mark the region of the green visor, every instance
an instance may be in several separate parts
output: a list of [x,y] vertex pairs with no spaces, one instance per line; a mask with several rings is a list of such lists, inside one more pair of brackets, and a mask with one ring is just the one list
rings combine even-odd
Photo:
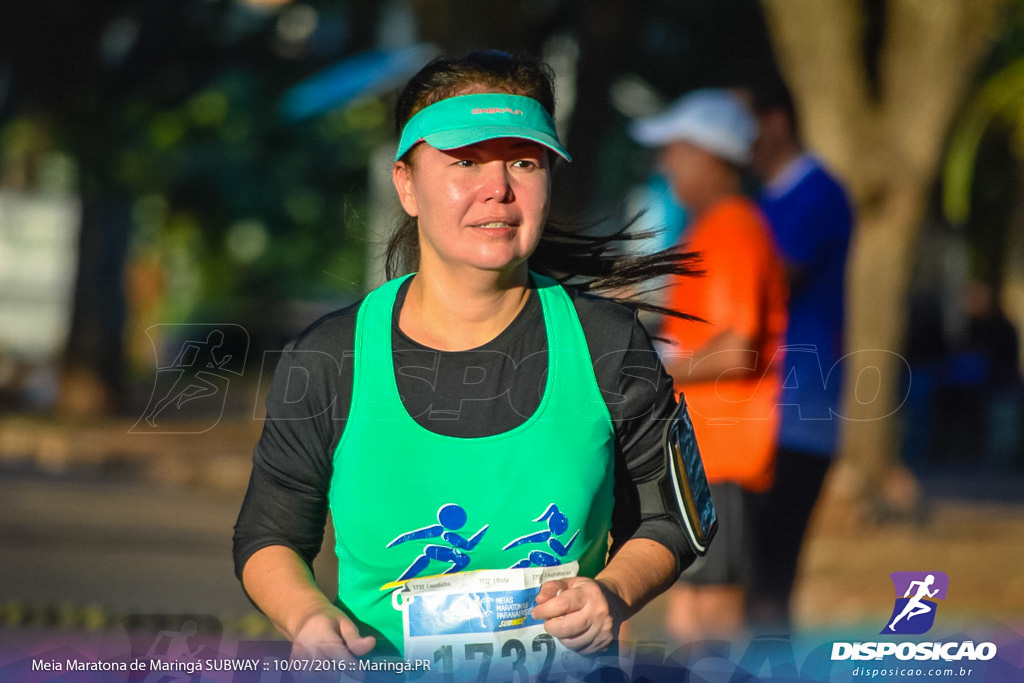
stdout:
[[458,96],[442,100],[421,110],[408,121],[404,127],[395,157],[396,162],[417,143],[423,141],[436,149],[449,150],[496,138],[521,138],[544,145],[568,161],[572,159],[559,141],[552,117],[537,100],[523,96],[504,94],[486,93]]

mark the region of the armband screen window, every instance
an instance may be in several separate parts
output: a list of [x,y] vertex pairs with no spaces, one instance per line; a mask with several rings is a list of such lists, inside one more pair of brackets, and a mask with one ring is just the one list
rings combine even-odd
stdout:
[[688,541],[697,555],[704,556],[718,527],[717,517],[692,424],[686,408],[685,402],[681,399],[672,420],[667,424],[665,438],[666,458],[670,468],[678,505],[684,523]]

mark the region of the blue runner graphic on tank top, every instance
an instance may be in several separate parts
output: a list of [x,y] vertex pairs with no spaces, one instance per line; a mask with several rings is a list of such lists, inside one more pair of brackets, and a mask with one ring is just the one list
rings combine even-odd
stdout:
[[562,564],[562,558],[567,556],[580,531],[578,528],[565,545],[557,537],[562,535],[569,529],[569,521],[567,516],[561,512],[556,504],[550,504],[541,516],[531,521],[547,523],[547,529],[522,536],[504,546],[502,550],[508,550],[526,544],[545,543],[555,554],[536,549],[529,551],[526,557],[513,564],[510,568],[525,568],[533,565],[540,566],[554,566]]
[[463,571],[470,563],[471,559],[469,553],[479,542],[490,525],[485,525],[468,539],[457,533],[467,522],[467,513],[460,505],[449,503],[440,507],[437,513],[438,523],[403,533],[386,545],[387,549],[409,541],[439,538],[449,545],[429,544],[424,547],[421,553],[396,581],[400,582],[416,577],[427,567],[432,559],[450,563],[452,565],[442,573],[447,574]]

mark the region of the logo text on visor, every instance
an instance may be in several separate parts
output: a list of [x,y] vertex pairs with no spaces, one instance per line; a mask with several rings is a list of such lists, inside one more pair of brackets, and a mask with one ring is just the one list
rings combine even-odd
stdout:
[[437,149],[449,150],[497,138],[520,138],[543,145],[567,161],[571,161],[571,157],[560,142],[552,116],[539,101],[530,97],[501,93],[476,93],[443,99],[422,109],[411,117],[403,128],[394,160],[399,161],[413,146],[422,141]]
[[496,107],[490,108],[475,108],[471,110],[471,114],[477,115],[482,114],[498,114],[505,113],[515,115],[523,116],[524,112],[520,109],[513,109],[506,107],[502,108]]

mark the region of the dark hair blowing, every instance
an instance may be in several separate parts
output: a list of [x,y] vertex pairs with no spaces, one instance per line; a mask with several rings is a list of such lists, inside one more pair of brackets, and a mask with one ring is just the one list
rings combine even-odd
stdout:
[[[685,318],[694,318],[687,314],[657,306],[634,297],[644,294],[643,285],[663,275],[698,276],[697,255],[677,248],[641,255],[623,252],[622,246],[625,242],[652,237],[651,232],[629,233],[639,215],[615,232],[604,236],[585,233],[587,226],[569,225],[549,218],[539,243],[528,262],[530,269],[572,286],[581,291],[600,291],[609,298],[643,309]],[[459,57],[440,57],[430,62],[409,81],[398,97],[395,114],[396,129],[399,136],[406,122],[420,110],[437,102],[460,94],[472,87],[483,87],[498,92],[531,97],[539,102],[554,117],[555,99],[552,72],[548,66],[533,56],[495,51],[478,51]],[[406,217],[388,242],[386,253],[386,274],[389,279],[418,268],[419,252],[417,222],[414,217]],[[637,292],[634,296],[615,296],[616,289]],[[416,147],[405,155],[408,162]]]

